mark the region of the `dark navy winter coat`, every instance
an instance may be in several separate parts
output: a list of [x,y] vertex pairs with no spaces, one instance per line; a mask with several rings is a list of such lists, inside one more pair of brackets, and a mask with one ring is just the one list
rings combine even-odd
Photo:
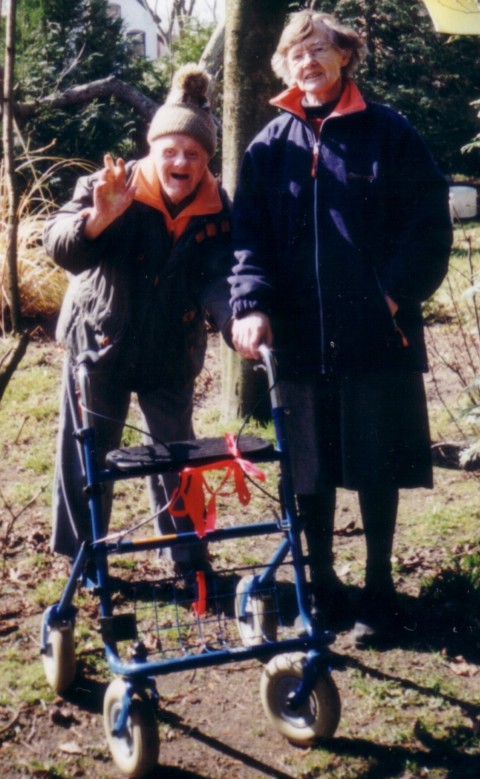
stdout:
[[[446,274],[452,237],[447,185],[420,136],[404,118],[386,106],[364,101],[354,84],[349,81],[337,111],[322,123],[318,143],[301,107],[298,88],[291,88],[272,103],[287,109],[260,132],[245,153],[234,203],[234,242],[236,261],[233,271],[231,304],[237,318],[253,310],[269,313],[272,319],[276,347],[285,355],[282,364],[287,373],[354,373],[360,371],[427,370],[421,305],[437,288]],[[400,309],[394,320],[385,301],[385,293],[398,303]]]

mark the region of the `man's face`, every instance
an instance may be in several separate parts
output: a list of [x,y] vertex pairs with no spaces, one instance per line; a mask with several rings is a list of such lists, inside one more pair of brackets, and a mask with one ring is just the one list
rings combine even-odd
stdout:
[[151,145],[151,153],[162,190],[173,204],[177,204],[189,196],[195,189],[201,180],[207,167],[209,160],[208,154],[202,145],[189,136],[181,134],[172,134],[155,140]]

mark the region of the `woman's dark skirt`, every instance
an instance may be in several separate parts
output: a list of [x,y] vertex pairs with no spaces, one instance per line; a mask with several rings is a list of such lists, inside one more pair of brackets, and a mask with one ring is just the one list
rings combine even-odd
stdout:
[[280,389],[282,403],[287,409],[287,426],[295,493],[300,494],[312,494],[328,486],[359,490],[391,486],[399,488],[432,487],[432,466],[428,414],[422,373],[384,373],[346,377],[304,377],[293,380],[281,380]]

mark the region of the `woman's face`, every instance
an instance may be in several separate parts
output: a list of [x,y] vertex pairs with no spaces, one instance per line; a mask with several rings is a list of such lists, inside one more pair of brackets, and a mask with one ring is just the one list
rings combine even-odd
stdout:
[[200,182],[208,165],[209,157],[207,152],[202,145],[189,136],[181,134],[173,134],[156,139],[151,145],[151,153],[162,190],[173,204],[178,204],[192,193]]
[[305,95],[307,103],[314,105],[332,101],[340,96],[342,89],[342,68],[347,65],[350,58],[350,52],[340,50],[331,43],[322,30],[317,30],[299,43],[292,45],[287,54],[287,63],[292,80]]

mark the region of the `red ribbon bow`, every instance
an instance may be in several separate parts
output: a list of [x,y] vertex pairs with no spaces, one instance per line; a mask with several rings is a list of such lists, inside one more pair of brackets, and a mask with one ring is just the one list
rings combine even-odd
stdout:
[[[180,483],[173,497],[170,512],[172,516],[177,517],[189,516],[193,523],[195,531],[200,538],[215,529],[217,516],[216,501],[218,496],[228,496],[236,493],[240,502],[244,506],[248,504],[251,496],[245,480],[245,475],[265,482],[265,474],[251,462],[242,457],[237,445],[236,438],[233,433],[227,433],[225,437],[228,451],[234,459],[221,460],[207,465],[183,468],[180,474]],[[225,474],[218,486],[214,489],[209,486],[204,476],[204,472],[225,469]],[[223,491],[224,487],[231,477],[235,485],[232,489]],[[206,493],[211,495],[207,503]]]

